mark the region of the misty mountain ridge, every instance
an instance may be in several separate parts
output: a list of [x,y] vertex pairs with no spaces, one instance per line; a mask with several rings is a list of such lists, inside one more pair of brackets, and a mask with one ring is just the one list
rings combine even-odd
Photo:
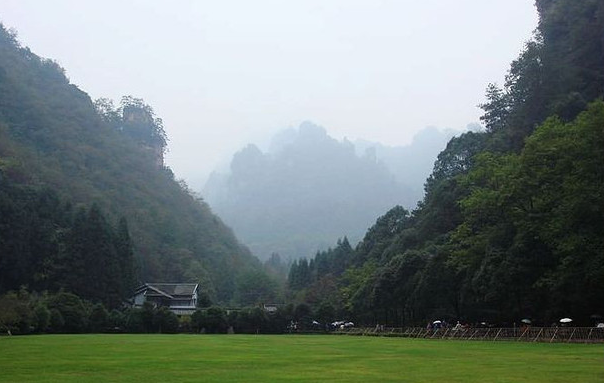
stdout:
[[326,129],[307,120],[296,129],[291,128],[283,130],[274,135],[265,153],[252,143],[233,155],[229,173],[212,172],[203,191],[203,195],[212,208],[260,258],[266,258],[275,251],[285,257],[309,256],[332,245],[335,238],[347,236],[352,243],[357,242],[375,219],[393,206],[401,205],[411,210],[423,196],[423,184],[430,172],[437,155],[455,133],[450,130],[442,131],[433,127],[424,129],[417,134],[410,146],[394,147],[362,140],[352,142],[346,138],[340,141],[328,135]]
[[[428,126],[417,132],[414,136],[410,144],[402,146],[391,146],[376,142],[358,139],[353,142],[357,155],[373,157],[385,164],[396,180],[407,188],[409,194],[404,196],[405,200],[401,205],[408,209],[415,208],[417,202],[423,198],[424,192],[424,184],[432,170],[437,156],[446,146],[450,139],[462,133],[461,131],[448,128],[442,129],[432,126]],[[465,130],[481,130],[481,126],[477,124],[468,124]]]

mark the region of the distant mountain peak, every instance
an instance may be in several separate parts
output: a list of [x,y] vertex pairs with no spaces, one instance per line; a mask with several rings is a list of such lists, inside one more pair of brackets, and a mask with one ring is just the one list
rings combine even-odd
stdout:
[[365,141],[361,144],[346,139],[338,140],[330,136],[325,128],[311,121],[304,121],[296,128],[288,128],[274,135],[268,152],[264,153],[254,145],[247,145],[233,156],[230,174],[222,175],[215,174],[206,184],[203,193],[212,207],[235,231],[240,238],[260,257],[267,257],[275,251],[286,257],[308,256],[331,245],[331,240],[346,235],[354,241],[359,240],[362,232],[380,215],[395,205],[402,205],[412,209],[423,194],[423,183],[430,173],[434,161],[452,134],[433,128],[423,129],[420,139],[405,147],[393,147]]
[[300,136],[323,137],[327,136],[327,132],[325,128],[312,122],[307,120],[308,121],[303,121],[300,125],[298,129]]

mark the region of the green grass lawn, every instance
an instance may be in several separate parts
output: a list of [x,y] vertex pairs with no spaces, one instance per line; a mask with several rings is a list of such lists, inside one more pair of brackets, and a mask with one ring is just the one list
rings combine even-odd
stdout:
[[43,335],[0,337],[0,382],[269,382],[281,381],[310,382],[524,382],[604,382],[604,345],[455,341],[345,336],[186,335]]

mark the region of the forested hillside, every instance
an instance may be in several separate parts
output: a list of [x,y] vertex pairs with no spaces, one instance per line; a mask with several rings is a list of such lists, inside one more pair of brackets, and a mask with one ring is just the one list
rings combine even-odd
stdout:
[[228,302],[237,294],[236,277],[261,269],[258,262],[202,200],[194,196],[162,163],[167,140],[161,121],[142,100],[126,96],[117,108],[108,100],[92,101],[87,94],[70,83],[63,70],[54,61],[41,58],[19,44],[14,34],[0,26],[0,293],[23,286],[36,291],[65,289],[90,300],[102,302],[113,308],[131,293],[132,284],[145,281],[200,282],[203,290],[216,301]]
[[452,139],[436,161],[433,172],[426,182],[424,201],[412,213],[398,206],[379,218],[354,250],[345,240],[334,249],[319,253],[313,260],[296,262],[290,272],[289,284],[295,300],[309,304],[318,312],[330,311],[363,323],[386,323],[392,325],[415,325],[438,319],[510,324],[525,318],[548,325],[563,317],[573,318],[577,324],[591,325],[604,314],[604,76],[604,3],[597,0],[537,0],[540,22],[536,34],[510,68],[504,86],[488,85],[483,119],[487,131],[482,133],[469,132]]

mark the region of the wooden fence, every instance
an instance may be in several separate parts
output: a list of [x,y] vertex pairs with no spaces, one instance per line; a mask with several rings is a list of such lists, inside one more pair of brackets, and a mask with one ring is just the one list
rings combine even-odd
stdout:
[[495,341],[499,340],[537,342],[565,342],[588,343],[604,343],[604,328],[588,327],[528,327],[506,328],[464,328],[458,329],[452,328],[428,329],[416,327],[400,328],[379,328],[349,328],[336,330],[333,334],[346,335],[373,336],[406,337],[411,338],[473,340]]

